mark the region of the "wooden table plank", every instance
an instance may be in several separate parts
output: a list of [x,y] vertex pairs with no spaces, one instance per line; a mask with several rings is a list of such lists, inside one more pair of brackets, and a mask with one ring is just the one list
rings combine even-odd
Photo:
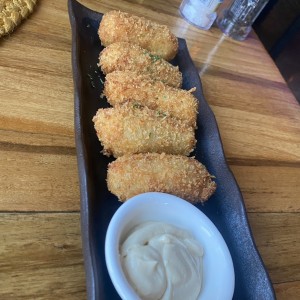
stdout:
[[265,161],[274,165],[284,162],[291,163],[296,163],[299,167],[300,157],[300,122],[296,123],[277,117],[268,116],[253,112],[253,113],[243,111],[229,108],[221,108],[216,106],[212,106],[218,122],[226,156],[230,162],[242,161],[245,165],[247,160],[256,161],[258,165]]
[[[0,98],[7,101],[0,101],[0,128],[8,130],[42,133],[73,136],[73,125],[74,121],[73,106],[72,83],[70,73],[67,78],[61,78],[54,73],[59,73],[59,68],[52,74],[48,74],[41,70],[40,72],[24,70],[20,67],[16,69],[9,67],[4,67],[1,59],[0,68],[1,79],[0,84]],[[24,68],[26,68],[26,64],[31,61],[24,62]],[[44,64],[41,58],[40,64]],[[27,50],[26,54],[31,51]],[[45,54],[47,57],[48,51]]]
[[[242,76],[229,69],[224,71],[211,65],[211,68],[201,77],[203,85],[205,98],[210,99],[210,103],[214,106],[230,108],[252,113],[258,113],[268,116],[280,118],[286,122],[292,122],[289,124],[293,129],[293,127],[297,128],[296,122],[299,121],[299,104],[283,80],[280,82],[262,79],[257,76]],[[200,73],[201,71],[200,66],[198,68]],[[237,91],[237,82],[238,84],[238,94]]]
[[248,213],[249,212],[300,212],[299,198],[300,192],[300,168],[288,167],[282,166],[278,167],[270,166],[251,166],[231,165],[231,168],[242,192]]
[[77,171],[77,162],[74,148],[63,148],[30,146],[14,145],[10,144],[6,145],[2,144],[0,152],[0,166],[1,170],[0,175],[0,195],[0,211],[72,211],[80,209],[79,185]]
[[[73,136],[65,135],[58,135],[50,133],[49,134],[45,133],[27,132],[23,132],[11,130],[0,130],[0,149],[2,145],[6,145],[10,144],[14,145],[31,146],[47,147],[60,148],[71,148],[75,149],[75,140]],[[12,124],[13,128],[16,125]]]
[[299,300],[300,290],[300,281],[296,281],[292,282],[288,282],[279,284],[275,284],[274,286],[277,298],[277,300]]
[[[80,220],[79,213],[27,213],[17,214],[13,213],[7,214],[1,213],[0,218],[0,230],[2,234],[2,243],[0,243],[0,265],[1,269],[0,282],[1,299],[9,299],[22,296],[22,299],[53,299],[54,296],[65,299],[81,299],[85,297],[85,286],[81,248],[80,229]],[[258,248],[262,255],[279,295],[297,295],[300,280],[299,273],[300,261],[299,256],[300,244],[293,233],[295,228],[299,228],[300,220],[299,214],[269,214],[250,213],[249,216]],[[295,281],[295,283],[286,283],[289,281]],[[284,298],[288,300],[297,298]]]
[[[0,201],[0,211],[72,211],[80,209],[79,190],[77,174],[77,162],[74,148],[62,147],[36,146],[2,143],[0,153],[0,168],[4,171],[0,173],[0,192],[1,196]],[[300,168],[285,166],[273,167],[275,166],[254,166],[230,165],[243,194],[246,206],[248,212],[300,212],[298,197],[300,193]],[[48,170],[45,175],[45,168]],[[64,168],[64,172],[60,171]]]
[[268,270],[273,283],[277,283],[293,281],[300,281],[300,241],[299,237],[300,221],[300,213],[248,213],[249,220],[255,239],[257,245],[261,255]]
[[0,214],[0,230],[1,234],[0,253],[0,297],[2,300],[17,299],[86,299],[85,284],[85,277],[84,273],[80,231],[80,218],[79,213],[36,214],[32,213],[25,214]]
[[13,34],[0,40],[1,45],[0,50],[0,72],[1,76],[0,85],[0,99],[8,99],[0,102],[0,128],[19,132],[42,133],[74,137],[73,120],[73,87],[71,65],[71,34],[66,2],[61,1],[39,1],[36,10],[26,22]]

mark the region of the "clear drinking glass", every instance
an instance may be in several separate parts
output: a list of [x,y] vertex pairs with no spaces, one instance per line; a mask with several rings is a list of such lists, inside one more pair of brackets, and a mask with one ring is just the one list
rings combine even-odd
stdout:
[[218,7],[224,0],[183,0],[179,8],[180,12],[184,19],[201,29],[208,30],[216,19],[217,15],[216,11]]
[[245,39],[251,30],[251,26],[269,0],[235,0],[227,10],[226,8],[217,20],[218,27],[220,28],[222,32],[233,39],[241,41]]

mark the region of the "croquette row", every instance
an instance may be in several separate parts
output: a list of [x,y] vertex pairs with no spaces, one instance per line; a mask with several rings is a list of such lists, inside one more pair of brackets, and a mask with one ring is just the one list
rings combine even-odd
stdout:
[[126,200],[140,193],[151,191],[170,193],[192,202],[206,201],[216,189],[216,184],[204,166],[193,158],[187,157],[194,149],[196,142],[195,137],[196,119],[198,108],[198,102],[190,91],[180,90],[182,83],[182,75],[178,69],[166,61],[175,57],[178,49],[178,42],[176,37],[171,33],[167,27],[126,13],[113,11],[104,15],[98,31],[102,44],[107,47],[99,54],[99,65],[106,76],[104,94],[113,108],[99,109],[93,120],[97,135],[103,147],[103,153],[118,158],[108,166],[107,182],[109,190],[122,201]]

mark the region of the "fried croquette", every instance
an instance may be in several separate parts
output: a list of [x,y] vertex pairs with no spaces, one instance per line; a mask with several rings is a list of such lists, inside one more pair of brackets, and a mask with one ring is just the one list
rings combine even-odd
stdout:
[[129,71],[133,71],[139,74],[147,74],[154,80],[161,81],[168,85],[178,88],[180,88],[182,84],[182,75],[177,65],[176,67],[156,55],[153,55],[148,51],[136,45],[125,42],[118,42],[110,45],[101,52],[99,56],[99,65],[104,74],[107,74],[117,70],[122,71],[128,70]]
[[118,157],[127,154],[154,152],[188,155],[192,152],[196,143],[194,131],[193,127],[189,126],[183,121],[167,116],[160,112],[152,110],[146,107],[141,107],[137,104],[127,103],[113,108],[99,109],[93,119],[94,125],[99,139],[103,147],[103,155]]
[[171,33],[167,26],[159,24],[141,17],[135,16],[124,12],[116,11],[111,11],[103,15],[98,32],[102,45],[107,46],[116,42],[127,42],[138,45],[152,53],[161,57],[168,61],[174,58],[178,50],[178,41],[175,35]]
[[200,162],[193,158],[179,155],[174,155],[151,153],[145,154],[124,155],[108,165],[107,179],[108,189],[119,198],[120,201],[124,201],[138,194],[146,192],[163,192],[172,194],[194,203],[199,202],[204,202],[212,195],[216,188],[216,184],[204,166]]
[[128,101],[149,107],[151,109],[160,111],[168,115],[175,117],[184,121],[191,126],[196,127],[196,120],[198,108],[198,102],[191,92],[184,90],[171,87],[166,85],[159,81],[154,81],[147,75],[139,75],[131,71],[117,71],[107,74],[104,89],[104,94],[110,104],[114,106]]

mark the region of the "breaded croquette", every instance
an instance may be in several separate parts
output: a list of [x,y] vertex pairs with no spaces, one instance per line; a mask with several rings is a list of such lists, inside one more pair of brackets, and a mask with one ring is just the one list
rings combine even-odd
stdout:
[[93,119],[94,125],[99,139],[103,147],[103,153],[108,156],[112,154],[115,158],[127,154],[154,152],[162,153],[163,152],[175,154],[189,155],[193,150],[196,142],[194,132],[194,128],[182,121],[165,115],[158,111],[152,110],[146,107],[141,107],[137,104],[127,103],[121,106],[117,106],[113,108],[99,109]]
[[111,11],[103,15],[98,32],[102,45],[107,46],[116,42],[127,42],[138,45],[152,53],[161,57],[168,61],[174,58],[178,50],[178,41],[175,35],[171,33],[167,26],[158,24],[145,18],[132,15],[124,12],[116,11]]
[[166,114],[185,121],[191,126],[196,126],[196,119],[198,107],[198,101],[189,91],[178,89],[168,86],[159,81],[154,81],[147,75],[139,75],[131,71],[115,71],[107,75],[106,78],[104,90],[104,94],[110,104],[114,106],[128,101],[149,107],[151,109],[160,111]]
[[119,198],[120,201],[124,201],[138,194],[146,192],[163,192],[175,195],[193,203],[206,201],[212,195],[216,188],[216,183],[211,179],[212,177],[203,165],[195,159],[179,155],[172,155],[152,153],[145,154],[124,155],[108,165],[107,179],[108,189]]
[[168,85],[178,88],[180,88],[182,84],[182,75],[179,70],[178,66],[174,66],[158,56],[154,55],[137,45],[126,43],[128,42],[118,42],[110,45],[101,52],[99,56],[99,62],[98,66],[100,66],[104,74],[107,74],[117,70],[122,71],[128,70],[133,71],[139,74],[148,74],[152,79],[161,81]]

